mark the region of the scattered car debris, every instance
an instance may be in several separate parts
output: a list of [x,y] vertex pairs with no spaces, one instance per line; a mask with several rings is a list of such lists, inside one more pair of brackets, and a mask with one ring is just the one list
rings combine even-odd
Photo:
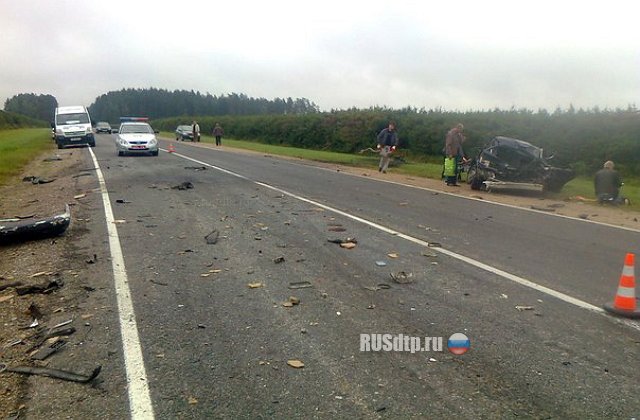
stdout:
[[376,261],[375,264],[380,267],[383,267],[387,265],[388,264],[384,261]]
[[401,271],[397,273],[390,273],[390,277],[397,283],[401,284],[405,284],[412,283],[413,281],[413,275],[412,273],[408,273],[404,271]]
[[66,340],[61,339],[58,337],[52,339],[51,343],[45,347],[41,348],[31,355],[32,360],[44,360],[53,354],[61,350],[66,344]]
[[124,199],[116,199],[116,203],[121,204],[126,204],[131,203],[131,201]]
[[9,288],[13,288],[17,287],[22,286],[23,283],[19,282],[10,282],[12,283],[0,284],[0,292]]
[[532,306],[524,306],[518,305],[514,307],[519,311],[533,310],[536,309]]
[[23,178],[23,182],[30,182],[35,185],[39,184],[43,184],[50,183],[56,180],[55,178],[49,179],[41,178],[37,176],[27,176]]
[[216,229],[215,229],[205,236],[206,243],[209,244],[216,244],[218,240],[219,236],[219,231]]
[[428,247],[442,247],[442,245],[438,242],[428,242]]
[[435,258],[439,256],[436,253],[432,252],[422,251],[421,255],[426,257]]
[[390,253],[386,255],[391,258],[395,258],[394,259],[399,257],[400,256],[396,253]]
[[50,162],[57,161],[61,161],[63,160],[59,155],[56,155],[43,159],[43,162]]
[[291,289],[296,289],[309,288],[314,286],[308,281],[300,281],[298,282],[290,282],[288,288]]
[[196,171],[207,170],[207,167],[205,166],[187,166],[183,168],[185,169],[192,170]]
[[76,195],[73,198],[77,200],[78,199],[85,198],[86,196],[86,194],[84,193]]
[[287,365],[288,365],[294,368],[302,368],[305,366],[303,362],[301,360],[293,359],[287,361]]
[[185,181],[180,184],[170,187],[173,189],[183,190],[192,189],[194,188],[194,186],[191,182]]
[[283,256],[278,256],[280,257],[276,257],[273,261],[275,264],[279,264],[285,262],[285,257]]
[[98,258],[97,256],[98,255],[94,253],[92,257],[85,260],[86,263],[89,264],[94,264],[96,263]]
[[46,283],[38,285],[32,285],[20,286],[15,289],[17,294],[17,295],[21,296],[29,294],[49,294],[63,286],[63,280],[55,279]]
[[9,219],[0,220],[0,244],[6,244],[23,241],[47,238],[60,235],[65,232],[71,221],[71,217],[69,205],[65,205],[65,212],[47,218],[31,220]]
[[340,244],[340,247],[347,249],[352,249],[356,247],[356,243],[352,242],[345,242]]
[[44,367],[16,366],[12,367],[0,362],[0,373],[7,372],[18,373],[30,375],[39,375],[69,381],[81,383],[88,383],[97,378],[101,370],[101,366],[96,367],[89,376],[63,370]]
[[340,239],[341,238],[335,239],[328,239],[328,242],[339,244],[348,243],[352,243],[357,244],[357,240],[355,238],[347,237],[348,238]]
[[372,291],[384,290],[392,288],[391,287],[391,286],[385,283],[380,283],[375,286],[364,286],[365,289]]
[[331,227],[327,229],[329,230],[327,231],[336,232],[344,232],[348,229],[341,227]]
[[259,282],[255,282],[253,283],[249,283],[247,286],[252,289],[259,288],[263,287],[264,285],[263,283]]

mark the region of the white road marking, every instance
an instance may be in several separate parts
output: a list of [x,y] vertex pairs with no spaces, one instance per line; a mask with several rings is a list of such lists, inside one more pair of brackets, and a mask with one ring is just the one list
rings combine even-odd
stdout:
[[122,340],[131,418],[135,420],[142,419],[154,419],[154,415],[137,326],[122,250],[105,181],[94,152],[89,148],[96,170],[103,202],[107,227],[119,317],[121,336]]
[[280,193],[358,222],[394,236],[398,237],[438,252],[518,284],[545,294],[575,306],[604,316],[616,322],[640,331],[640,324],[634,321],[612,317],[602,308],[526,279],[491,266],[479,261],[440,247],[430,247],[428,242],[397,231],[360,217],[312,200],[262,182],[256,181],[232,171],[177,153],[172,153],[178,157],[209,167]]

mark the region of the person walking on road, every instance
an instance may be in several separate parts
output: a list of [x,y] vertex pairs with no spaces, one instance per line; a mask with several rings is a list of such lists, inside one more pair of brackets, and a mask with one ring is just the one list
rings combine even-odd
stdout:
[[200,127],[198,123],[194,120],[192,124],[192,128],[193,140],[195,142],[200,142]]
[[394,121],[390,121],[387,128],[381,130],[377,136],[377,148],[381,157],[379,164],[379,172],[386,173],[390,162],[390,156],[396,149],[398,145],[399,139],[395,128],[396,126]]
[[443,174],[445,178],[446,185],[451,186],[460,186],[457,182],[458,176],[458,163],[464,156],[462,145],[465,139],[463,132],[464,126],[459,122],[455,127],[448,131],[445,142],[444,153],[444,169]]
[[216,146],[220,146],[222,137],[224,135],[224,131],[222,127],[221,127],[219,123],[216,123],[213,129],[213,135],[215,138]]

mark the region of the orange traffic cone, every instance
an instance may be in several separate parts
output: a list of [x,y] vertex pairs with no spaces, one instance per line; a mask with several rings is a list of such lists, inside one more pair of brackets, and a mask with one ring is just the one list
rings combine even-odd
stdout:
[[176,151],[175,150],[173,143],[171,143],[169,144],[168,153],[172,153]]
[[614,314],[630,318],[640,318],[640,310],[637,309],[637,304],[635,294],[634,254],[628,253],[625,258],[625,261],[616,295],[615,296],[613,304],[607,304],[603,305],[604,309]]

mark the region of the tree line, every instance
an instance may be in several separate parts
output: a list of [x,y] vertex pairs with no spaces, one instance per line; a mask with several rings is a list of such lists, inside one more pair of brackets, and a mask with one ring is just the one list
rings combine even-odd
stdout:
[[[606,160],[612,160],[627,174],[640,176],[640,113],[633,105],[623,109],[575,109],[548,111],[541,109],[537,111],[522,109],[453,112],[436,109],[427,110],[408,107],[400,110],[377,107],[366,109],[333,110],[329,112],[320,112],[317,106],[307,99],[277,99],[252,98],[240,93],[218,96],[183,90],[170,91],[162,89],[124,89],[107,93],[97,98],[89,108],[94,123],[101,120],[118,123],[120,116],[147,116],[153,121],[154,127],[172,132],[178,124],[189,124],[197,118],[204,133],[210,133],[215,123],[220,121],[229,137],[275,144],[352,153],[374,145],[376,135],[392,119],[396,121],[402,148],[409,154],[423,159],[440,158],[446,132],[458,122],[464,123],[467,140],[464,146],[468,156],[473,157],[484,144],[497,135],[519,138],[544,148],[547,154],[554,154],[553,165],[569,166],[581,174],[591,174]],[[52,95],[19,94],[5,101],[5,110],[44,121],[50,121],[58,101]],[[15,127],[15,117],[4,117],[12,122]]]
[[[554,156],[549,162],[555,166],[570,167],[579,174],[590,175],[607,160],[612,160],[628,175],[640,176],[640,114],[633,106],[623,110],[557,110],[552,113],[542,110],[535,112],[528,110],[503,110],[456,112],[433,110],[371,108],[367,110],[357,109],[300,115],[205,116],[197,118],[203,133],[210,134],[216,121],[223,125],[226,135],[232,138],[313,149],[353,153],[375,145],[377,133],[392,120],[396,121],[401,147],[408,155],[418,159],[440,161],[447,131],[459,122],[464,124],[467,139],[463,147],[468,157],[474,157],[494,136],[505,136],[521,139],[543,148],[546,156]],[[172,132],[178,124],[189,124],[192,118],[174,117],[153,121],[154,128]]]

